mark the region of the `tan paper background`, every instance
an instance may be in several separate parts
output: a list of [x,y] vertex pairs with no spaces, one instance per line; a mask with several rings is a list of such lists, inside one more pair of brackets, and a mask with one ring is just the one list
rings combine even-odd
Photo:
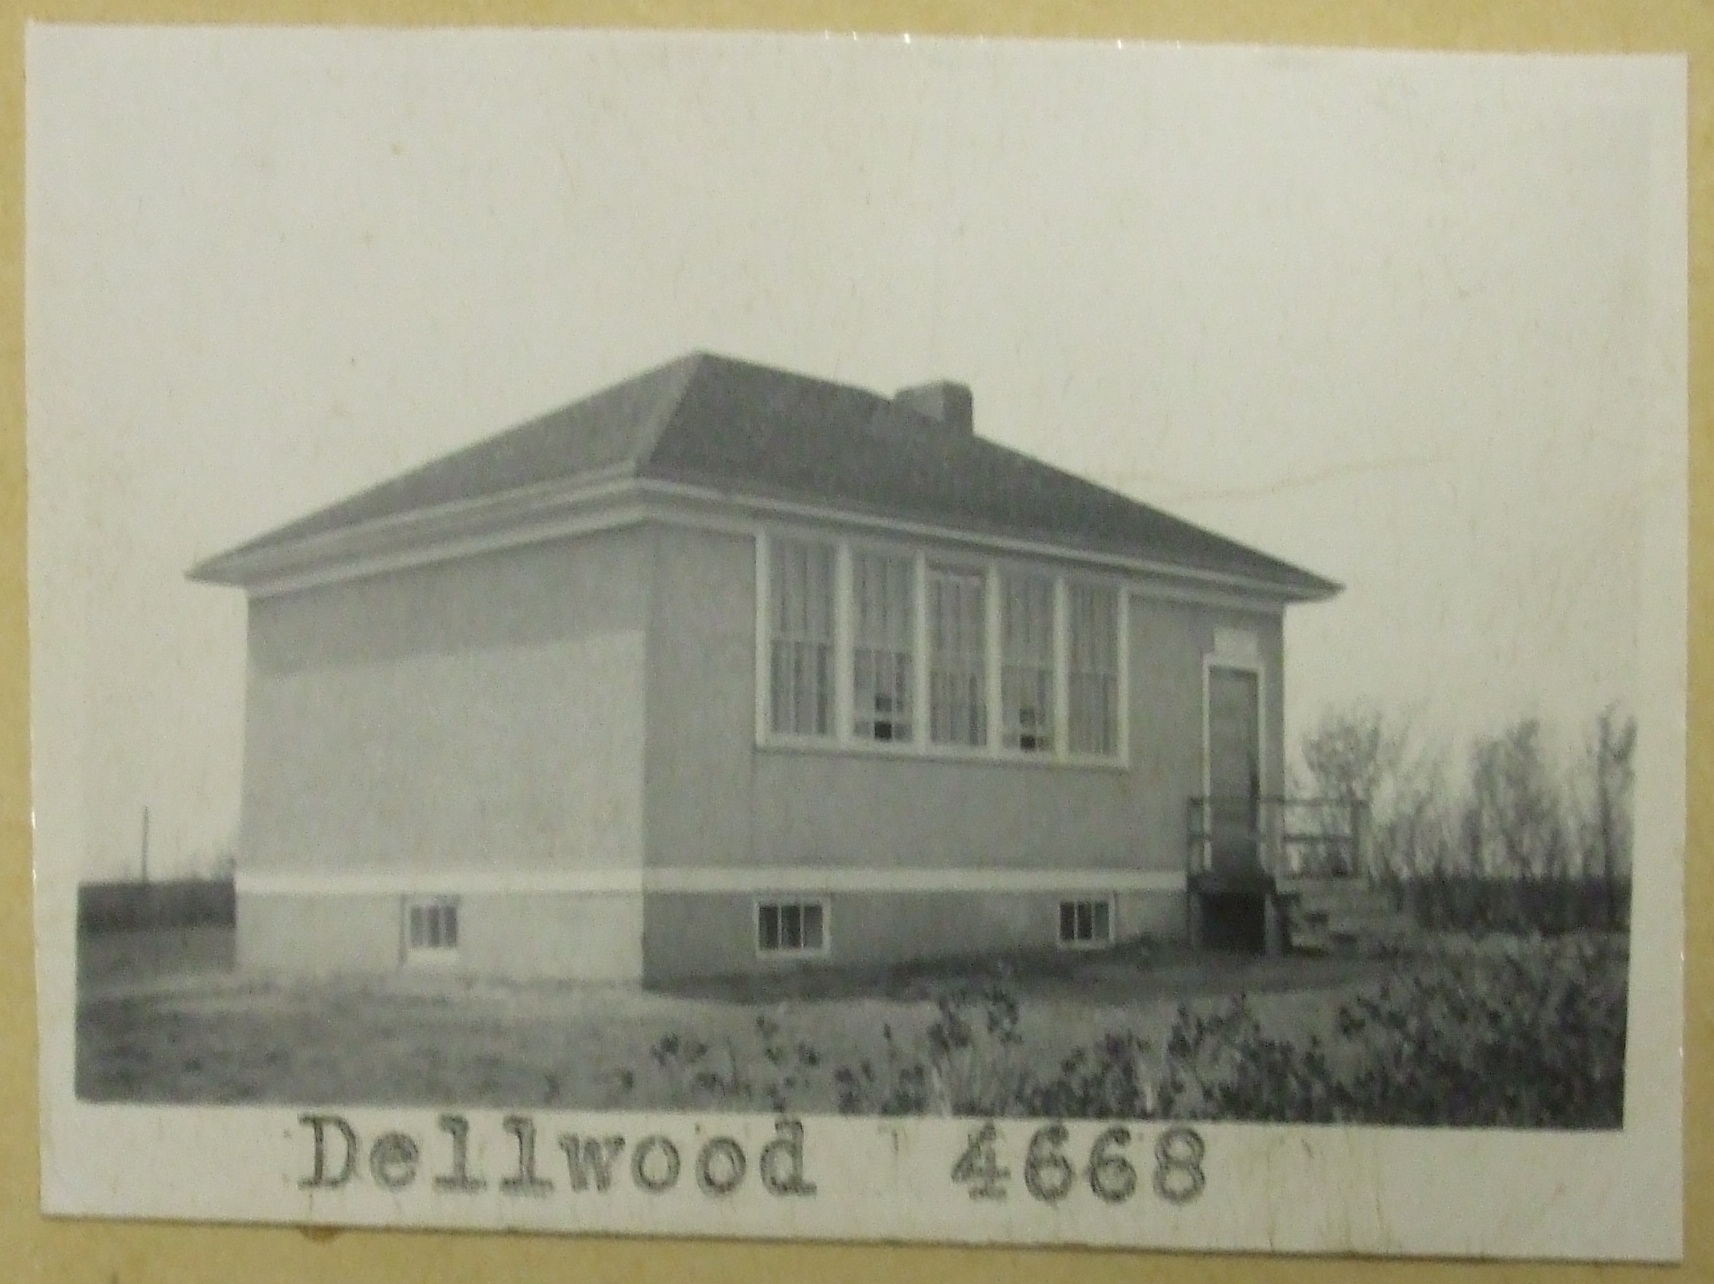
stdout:
[[564,0],[34,0],[0,0],[6,19],[0,50],[0,547],[0,1014],[0,1280],[142,1284],[147,1281],[346,1281],[676,1280],[709,1282],[933,1280],[940,1284],[1119,1280],[1300,1282],[1355,1276],[1424,1284],[1461,1278],[1471,1265],[1041,1251],[722,1243],[414,1233],[344,1233],[54,1221],[39,1216],[30,840],[22,289],[23,33],[25,21],[444,23],[769,29],[1055,36],[1527,51],[1673,51],[1691,56],[1691,680],[1686,879],[1686,1263],[1681,1270],[1514,1265],[1480,1267],[1483,1280],[1714,1278],[1713,1091],[1714,998],[1709,992],[1714,940],[1709,854],[1714,737],[1707,726],[1714,638],[1706,629],[1714,538],[1710,361],[1710,143],[1714,130],[1707,80],[1714,68],[1714,0],[938,0]]

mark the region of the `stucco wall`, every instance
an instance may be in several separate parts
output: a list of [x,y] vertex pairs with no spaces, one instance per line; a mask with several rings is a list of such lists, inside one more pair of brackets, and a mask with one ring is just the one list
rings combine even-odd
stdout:
[[649,639],[647,770],[647,861],[652,866],[856,866],[960,869],[1106,867],[1180,873],[1185,865],[1187,800],[1202,791],[1203,664],[1219,628],[1243,628],[1256,636],[1264,670],[1267,786],[1279,784],[1279,617],[1131,598],[1130,768],[1062,766],[1036,762],[971,762],[756,747],[755,545],[749,537],[658,527],[654,532],[654,592]]
[[536,894],[524,895],[471,895],[460,898],[460,970],[481,974],[523,978],[573,977],[582,980],[637,980],[642,976],[643,898],[640,894]]
[[[1187,852],[1187,801],[1204,793],[1204,665],[1215,653],[1217,631],[1230,629],[1254,637],[1261,675],[1262,786],[1265,795],[1283,794],[1283,659],[1281,619],[1278,615],[1164,601],[1133,593],[1130,604],[1131,728],[1139,817],[1136,832],[1151,867],[1183,869]],[[1249,664],[1248,657],[1232,657],[1231,663]]]
[[374,894],[326,896],[241,895],[237,897],[236,960],[239,970],[296,975],[321,975],[386,972],[399,966],[401,941],[398,897]]
[[648,566],[642,533],[634,530],[514,549],[256,601],[251,605],[246,754],[240,852],[241,874],[459,869],[633,867],[641,860],[644,631]]
[[[470,894],[458,898],[459,949],[455,963],[428,965],[465,974],[523,979],[574,977],[583,980],[638,980],[642,971],[642,896],[633,894],[538,894]],[[382,894],[240,894],[238,901],[238,965],[245,970],[293,975],[383,973],[402,966],[402,896]]]
[[[1280,631],[1278,618],[1131,598],[1129,767],[954,761],[756,746],[755,544],[750,537],[653,525],[415,569],[253,602],[240,880],[262,891],[240,899],[240,959],[249,965],[370,970],[398,965],[399,886],[435,894],[457,872],[465,970],[521,975],[636,976],[647,968],[678,975],[756,965],[749,894],[649,896],[577,899],[564,890],[528,895],[515,879],[592,869],[733,869],[803,867],[809,894],[817,867],[876,869],[876,888],[841,893],[833,962],[885,962],[932,953],[1052,945],[1054,870],[1183,871],[1186,800],[1202,789],[1202,670],[1218,629],[1243,628],[1254,636],[1264,674],[1267,788],[1279,788]],[[1183,896],[1133,893],[1120,902],[1122,926],[1141,915],[1152,934],[1175,934]],[[962,890],[885,894],[886,870],[957,871]],[[1043,872],[1039,891],[984,892],[979,877],[989,869]],[[483,870],[511,878],[509,894],[481,892]],[[363,873],[396,890],[380,897],[361,887]],[[698,921],[694,906],[736,910]]]

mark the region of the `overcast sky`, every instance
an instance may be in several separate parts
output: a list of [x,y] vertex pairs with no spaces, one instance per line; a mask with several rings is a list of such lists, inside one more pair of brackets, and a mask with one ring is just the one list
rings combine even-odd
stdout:
[[191,563],[365,485],[691,349],[708,349],[885,390],[942,376],[973,386],[979,432],[1346,583],[1342,598],[1288,615],[1288,735],[1325,707],[1366,699],[1405,712],[1450,745],[1527,712],[1574,732],[1604,704],[1636,695],[1643,514],[1658,447],[1668,483],[1683,431],[1682,157],[1670,151],[1681,73],[1662,61],[1535,60],[824,39],[691,41],[564,35],[75,30],[33,28],[28,62],[28,387],[38,789],[61,788],[90,875],[135,869],[142,806],[151,808],[155,870],[208,866],[237,832],[244,659],[242,595],[184,581]]

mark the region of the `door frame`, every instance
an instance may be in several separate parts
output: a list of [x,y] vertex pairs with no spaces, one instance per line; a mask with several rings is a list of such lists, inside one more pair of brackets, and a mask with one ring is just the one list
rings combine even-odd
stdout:
[[[1267,709],[1267,677],[1264,660],[1260,657],[1235,656],[1210,650],[1202,657],[1202,723],[1201,792],[1204,807],[1208,808],[1212,790],[1211,698],[1212,675],[1214,670],[1223,669],[1252,674],[1256,680],[1256,702],[1257,770],[1261,797],[1268,797],[1269,767]],[[1209,828],[1210,817],[1205,811],[1204,828]]]

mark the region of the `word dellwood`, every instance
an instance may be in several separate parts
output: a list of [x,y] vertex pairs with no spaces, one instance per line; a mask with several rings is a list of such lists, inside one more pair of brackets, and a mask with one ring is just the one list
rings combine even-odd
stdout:
[[[711,1197],[731,1194],[743,1184],[752,1165],[741,1143],[731,1136],[715,1136],[683,1152],[673,1139],[658,1132],[631,1144],[621,1135],[589,1136],[564,1131],[555,1138],[559,1157],[548,1172],[546,1158],[538,1164],[538,1135],[535,1121],[526,1115],[507,1115],[500,1124],[511,1139],[511,1170],[496,1183],[501,1194],[542,1197],[553,1193],[560,1172],[571,1191],[607,1191],[624,1168],[637,1188],[652,1194],[666,1193],[679,1183],[688,1156],[697,1188]],[[390,1130],[377,1135],[365,1149],[357,1130],[341,1114],[308,1113],[299,1117],[311,1143],[311,1171],[297,1183],[301,1189],[338,1189],[366,1174],[380,1188],[399,1192],[415,1184],[423,1173],[426,1141],[406,1131]],[[803,1123],[783,1118],[776,1122],[774,1138],[761,1147],[754,1166],[764,1189],[776,1196],[814,1196],[817,1187],[806,1178]],[[469,1120],[461,1114],[444,1114],[437,1121],[445,1140],[445,1165],[431,1179],[437,1192],[471,1194],[487,1189],[490,1182],[471,1167]]]

